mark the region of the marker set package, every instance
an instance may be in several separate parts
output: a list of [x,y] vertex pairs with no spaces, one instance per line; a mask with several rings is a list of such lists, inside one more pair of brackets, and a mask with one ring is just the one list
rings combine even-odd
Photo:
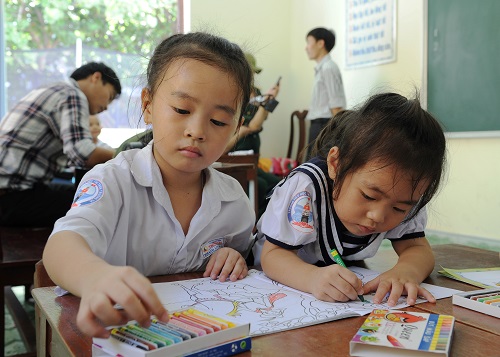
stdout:
[[227,356],[249,350],[251,346],[251,342],[249,336],[250,324],[238,324],[227,319],[217,317],[196,309],[188,309],[172,313],[168,322],[161,322],[153,316],[149,327],[141,327],[137,322],[132,321],[122,326],[115,326],[110,328],[111,337],[107,339],[93,338],[93,356],[99,356],[118,355],[135,357],[152,356],[186,356],[203,350],[208,357],[207,349],[213,348],[218,350],[218,354],[222,353],[223,345],[229,343],[228,350],[232,354],[221,354]]

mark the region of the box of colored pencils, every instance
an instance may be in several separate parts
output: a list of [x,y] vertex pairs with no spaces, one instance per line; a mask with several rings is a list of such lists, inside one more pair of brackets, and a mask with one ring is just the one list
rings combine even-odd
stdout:
[[480,312],[486,314],[499,318],[500,318],[500,288],[491,288],[487,289],[483,289],[455,294],[452,298],[452,303],[456,305],[460,306]]
[[132,357],[171,356],[201,356],[206,357],[215,356],[220,357],[234,355],[251,349],[251,340],[249,336],[250,324],[238,324],[225,318],[221,318],[193,308],[171,313],[169,321],[165,323],[160,321],[153,316],[149,327],[142,327],[134,321],[122,326],[115,326],[110,328],[111,337],[107,339],[93,338],[93,356],[128,356]]
[[359,357],[380,356],[449,356],[452,335],[455,320],[453,316],[447,315],[397,310],[375,309],[366,319],[350,343],[350,355]]

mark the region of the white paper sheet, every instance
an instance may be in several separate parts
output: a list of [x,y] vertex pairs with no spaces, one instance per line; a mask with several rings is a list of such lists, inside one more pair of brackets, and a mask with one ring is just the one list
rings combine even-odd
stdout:
[[[192,307],[201,310],[242,323],[251,322],[250,334],[254,336],[282,331],[349,317],[366,315],[376,308],[385,309],[390,308],[385,304],[375,304],[371,303],[374,294],[363,295],[368,302],[352,301],[344,303],[334,303],[321,301],[308,294],[283,285],[267,278],[263,272],[255,270],[250,270],[249,275],[244,279],[234,282],[222,282],[205,278],[174,282],[153,284],[164,306],[170,311]],[[438,299],[449,297],[460,291],[427,284],[421,284]],[[376,277],[379,273],[371,270],[355,267],[350,268],[365,283]],[[405,297],[401,297],[394,308],[402,308],[407,306]],[[419,299],[417,303],[426,301]]]

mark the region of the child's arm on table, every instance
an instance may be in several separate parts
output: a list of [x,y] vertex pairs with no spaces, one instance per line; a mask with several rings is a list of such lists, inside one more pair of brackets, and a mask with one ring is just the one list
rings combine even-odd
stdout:
[[297,255],[297,251],[293,251],[287,250],[269,242],[265,241],[262,252],[261,259],[262,266],[265,273],[268,277],[281,283],[302,291],[311,293],[318,299],[325,301],[341,301],[356,300],[362,289],[362,282],[353,272],[337,264],[332,265],[325,267],[317,267],[311,264],[305,262]]
[[[112,266],[94,254],[83,237],[73,231],[62,231],[55,234],[48,240],[43,255],[44,266],[54,282],[66,290],[81,298],[77,319],[77,324],[80,330],[89,336],[100,337],[108,337],[109,333],[103,326],[123,324],[132,319],[143,325],[149,325],[151,313],[164,321],[168,320],[168,313],[162,305],[149,280],[132,267],[122,266]],[[115,303],[121,304],[126,314],[114,308]]]
[[210,277],[215,280],[219,276],[219,281],[223,282],[229,277],[231,281],[235,281],[239,279],[243,279],[248,273],[248,268],[244,258],[239,252],[232,248],[225,247],[218,250],[211,255],[203,276],[206,277]]
[[388,306],[394,306],[401,295],[406,291],[407,297],[407,304],[414,305],[418,296],[422,296],[430,302],[436,301],[433,295],[428,291],[419,285],[432,272],[435,262],[432,250],[426,238],[422,238],[402,240],[397,240],[392,242],[393,247],[399,257],[395,266],[391,269],[381,274],[376,278],[366,284],[363,289],[365,294],[376,289],[376,293],[373,299],[373,303],[380,303],[387,293],[390,293],[388,300]]

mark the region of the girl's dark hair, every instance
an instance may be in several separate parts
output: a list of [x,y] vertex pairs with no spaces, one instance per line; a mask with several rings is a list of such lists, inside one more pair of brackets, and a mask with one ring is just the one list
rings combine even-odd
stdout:
[[175,59],[192,59],[197,60],[212,66],[216,67],[234,77],[235,82],[238,87],[238,95],[242,102],[240,118],[249,101],[251,91],[253,84],[253,73],[251,68],[247,61],[243,52],[239,46],[221,37],[202,32],[195,32],[186,34],[175,34],[163,40],[156,48],[147,68],[147,83],[152,97],[163,79],[167,68]]
[[413,193],[421,181],[428,182],[428,187],[416,205],[404,221],[410,220],[430,201],[437,191],[444,171],[446,146],[444,134],[440,124],[433,116],[422,108],[417,98],[410,100],[396,93],[384,93],[371,96],[359,109],[343,111],[335,116],[320,133],[311,152],[312,156],[318,156],[326,159],[331,148],[335,146],[339,147],[339,157],[333,194],[336,199],[347,175],[356,171],[372,160],[377,160],[386,165],[394,165],[401,171],[411,174]]

